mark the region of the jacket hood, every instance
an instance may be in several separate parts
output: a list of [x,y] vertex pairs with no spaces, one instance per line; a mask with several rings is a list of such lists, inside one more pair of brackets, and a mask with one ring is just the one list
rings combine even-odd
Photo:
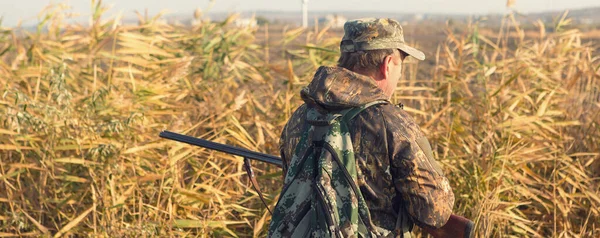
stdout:
[[309,85],[302,89],[301,96],[305,103],[318,106],[328,110],[338,110],[346,108],[360,106],[373,101],[380,100],[390,101],[382,90],[378,88],[374,80],[369,77],[354,72],[341,67],[335,67],[321,66],[315,74],[313,79]]

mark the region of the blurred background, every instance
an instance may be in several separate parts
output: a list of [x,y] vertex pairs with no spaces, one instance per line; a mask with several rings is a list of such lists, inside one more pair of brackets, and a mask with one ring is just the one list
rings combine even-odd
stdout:
[[[383,0],[370,1],[366,5],[364,1],[352,0],[305,1],[301,0],[291,1],[269,1],[265,0],[245,1],[237,0],[171,1],[167,2],[155,0],[144,1],[132,0],[128,1],[104,1],[104,4],[111,7],[106,14],[120,14],[124,23],[136,22],[135,11],[145,14],[154,15],[162,12],[164,21],[173,22],[189,23],[193,19],[190,12],[198,8],[207,11],[207,15],[216,20],[221,20],[232,12],[240,13],[245,17],[256,16],[260,22],[265,21],[302,25],[302,13],[304,4],[308,12],[308,24],[323,23],[327,21],[341,21],[349,18],[386,16],[406,21],[420,21],[433,20],[444,21],[450,19],[464,19],[468,17],[486,17],[496,22],[505,13],[512,11],[522,14],[531,18],[540,18],[546,21],[551,21],[553,17],[567,10],[571,11],[570,16],[579,24],[585,25],[596,24],[600,21],[596,13],[600,8],[600,3],[593,0],[557,0],[497,1],[455,0],[429,0],[406,2]],[[64,4],[69,6],[65,12],[72,13],[69,18],[74,22],[86,22],[91,10],[88,1],[23,0],[15,2],[3,0],[0,4],[0,15],[3,19],[3,25],[11,27],[19,26],[28,27],[36,24],[39,20],[37,14],[46,6],[53,4]]]
[[[571,10],[571,16],[583,24],[598,23],[598,17],[596,13],[600,7],[600,3],[594,0],[545,0],[507,1],[445,0],[399,1],[385,0],[364,1],[356,0],[339,0],[317,1],[307,1],[309,24],[314,24],[313,18],[324,18],[329,15],[338,15],[349,18],[377,15],[382,15],[407,20],[414,19],[423,20],[475,16],[479,17],[496,15],[497,18],[511,10],[536,18],[543,17],[546,21],[566,10]],[[103,1],[108,6],[113,7],[106,13],[111,14],[122,13],[124,21],[135,21],[134,11],[155,15],[162,11],[167,11],[163,18],[172,21],[189,22],[192,17],[190,12],[198,8],[209,11],[208,15],[216,17],[228,13],[239,12],[248,16],[253,14],[273,20],[301,25],[302,21],[302,0],[271,1],[263,0],[244,1],[240,0],[176,0],[172,1],[142,0],[114,1]],[[90,5],[88,1],[74,0],[68,1],[46,0],[22,0],[20,1],[1,1],[0,6],[0,14],[3,18],[5,26],[13,27],[19,24],[24,26],[37,24],[36,14],[46,5],[63,3],[71,6],[69,11],[90,16]],[[88,19],[82,16],[79,20],[84,22]]]
[[[456,198],[454,213],[475,220],[476,237],[600,237],[600,69],[600,2],[589,0],[459,0],[381,1],[336,0],[252,1],[230,0],[200,1],[86,1],[0,0],[0,237],[265,237],[270,217],[245,175],[241,158],[158,138],[159,131],[168,130],[279,156],[279,134],[293,111],[303,103],[298,92],[310,81],[319,65],[335,66],[346,20],[364,17],[390,17],[402,22],[407,42],[425,52],[426,61],[408,60],[391,103],[404,103],[404,110],[414,117],[431,142],[434,153],[450,181]],[[255,162],[254,167],[268,204],[274,207],[282,185],[279,167]],[[415,237],[428,237],[416,227]]]

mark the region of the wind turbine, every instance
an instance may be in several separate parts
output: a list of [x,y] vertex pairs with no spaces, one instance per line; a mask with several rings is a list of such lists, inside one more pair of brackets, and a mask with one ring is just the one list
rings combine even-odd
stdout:
[[308,25],[308,1],[310,0],[302,0],[302,11],[303,15],[302,22],[302,27],[305,27],[305,29]]

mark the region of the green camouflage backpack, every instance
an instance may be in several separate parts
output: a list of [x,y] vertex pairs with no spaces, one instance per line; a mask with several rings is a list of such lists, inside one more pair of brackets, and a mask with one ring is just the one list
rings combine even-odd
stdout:
[[356,182],[357,176],[357,170],[348,123],[351,119],[363,110],[375,104],[384,103],[384,101],[375,101],[360,107],[322,114],[312,107],[307,110],[306,122],[311,126],[304,132],[296,148],[285,178],[285,184],[273,213],[272,220],[269,227],[269,237],[373,237],[383,235],[371,221],[370,214],[364,199]]

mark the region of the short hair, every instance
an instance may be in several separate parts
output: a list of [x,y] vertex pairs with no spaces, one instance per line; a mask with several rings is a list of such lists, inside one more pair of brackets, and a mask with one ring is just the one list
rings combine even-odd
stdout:
[[[342,52],[338,61],[338,66],[353,71],[355,70],[369,72],[374,72],[377,68],[381,66],[387,56],[394,54],[395,49],[380,49],[378,50],[359,51],[353,52]],[[400,55],[402,61],[407,55],[404,51],[398,50]]]

